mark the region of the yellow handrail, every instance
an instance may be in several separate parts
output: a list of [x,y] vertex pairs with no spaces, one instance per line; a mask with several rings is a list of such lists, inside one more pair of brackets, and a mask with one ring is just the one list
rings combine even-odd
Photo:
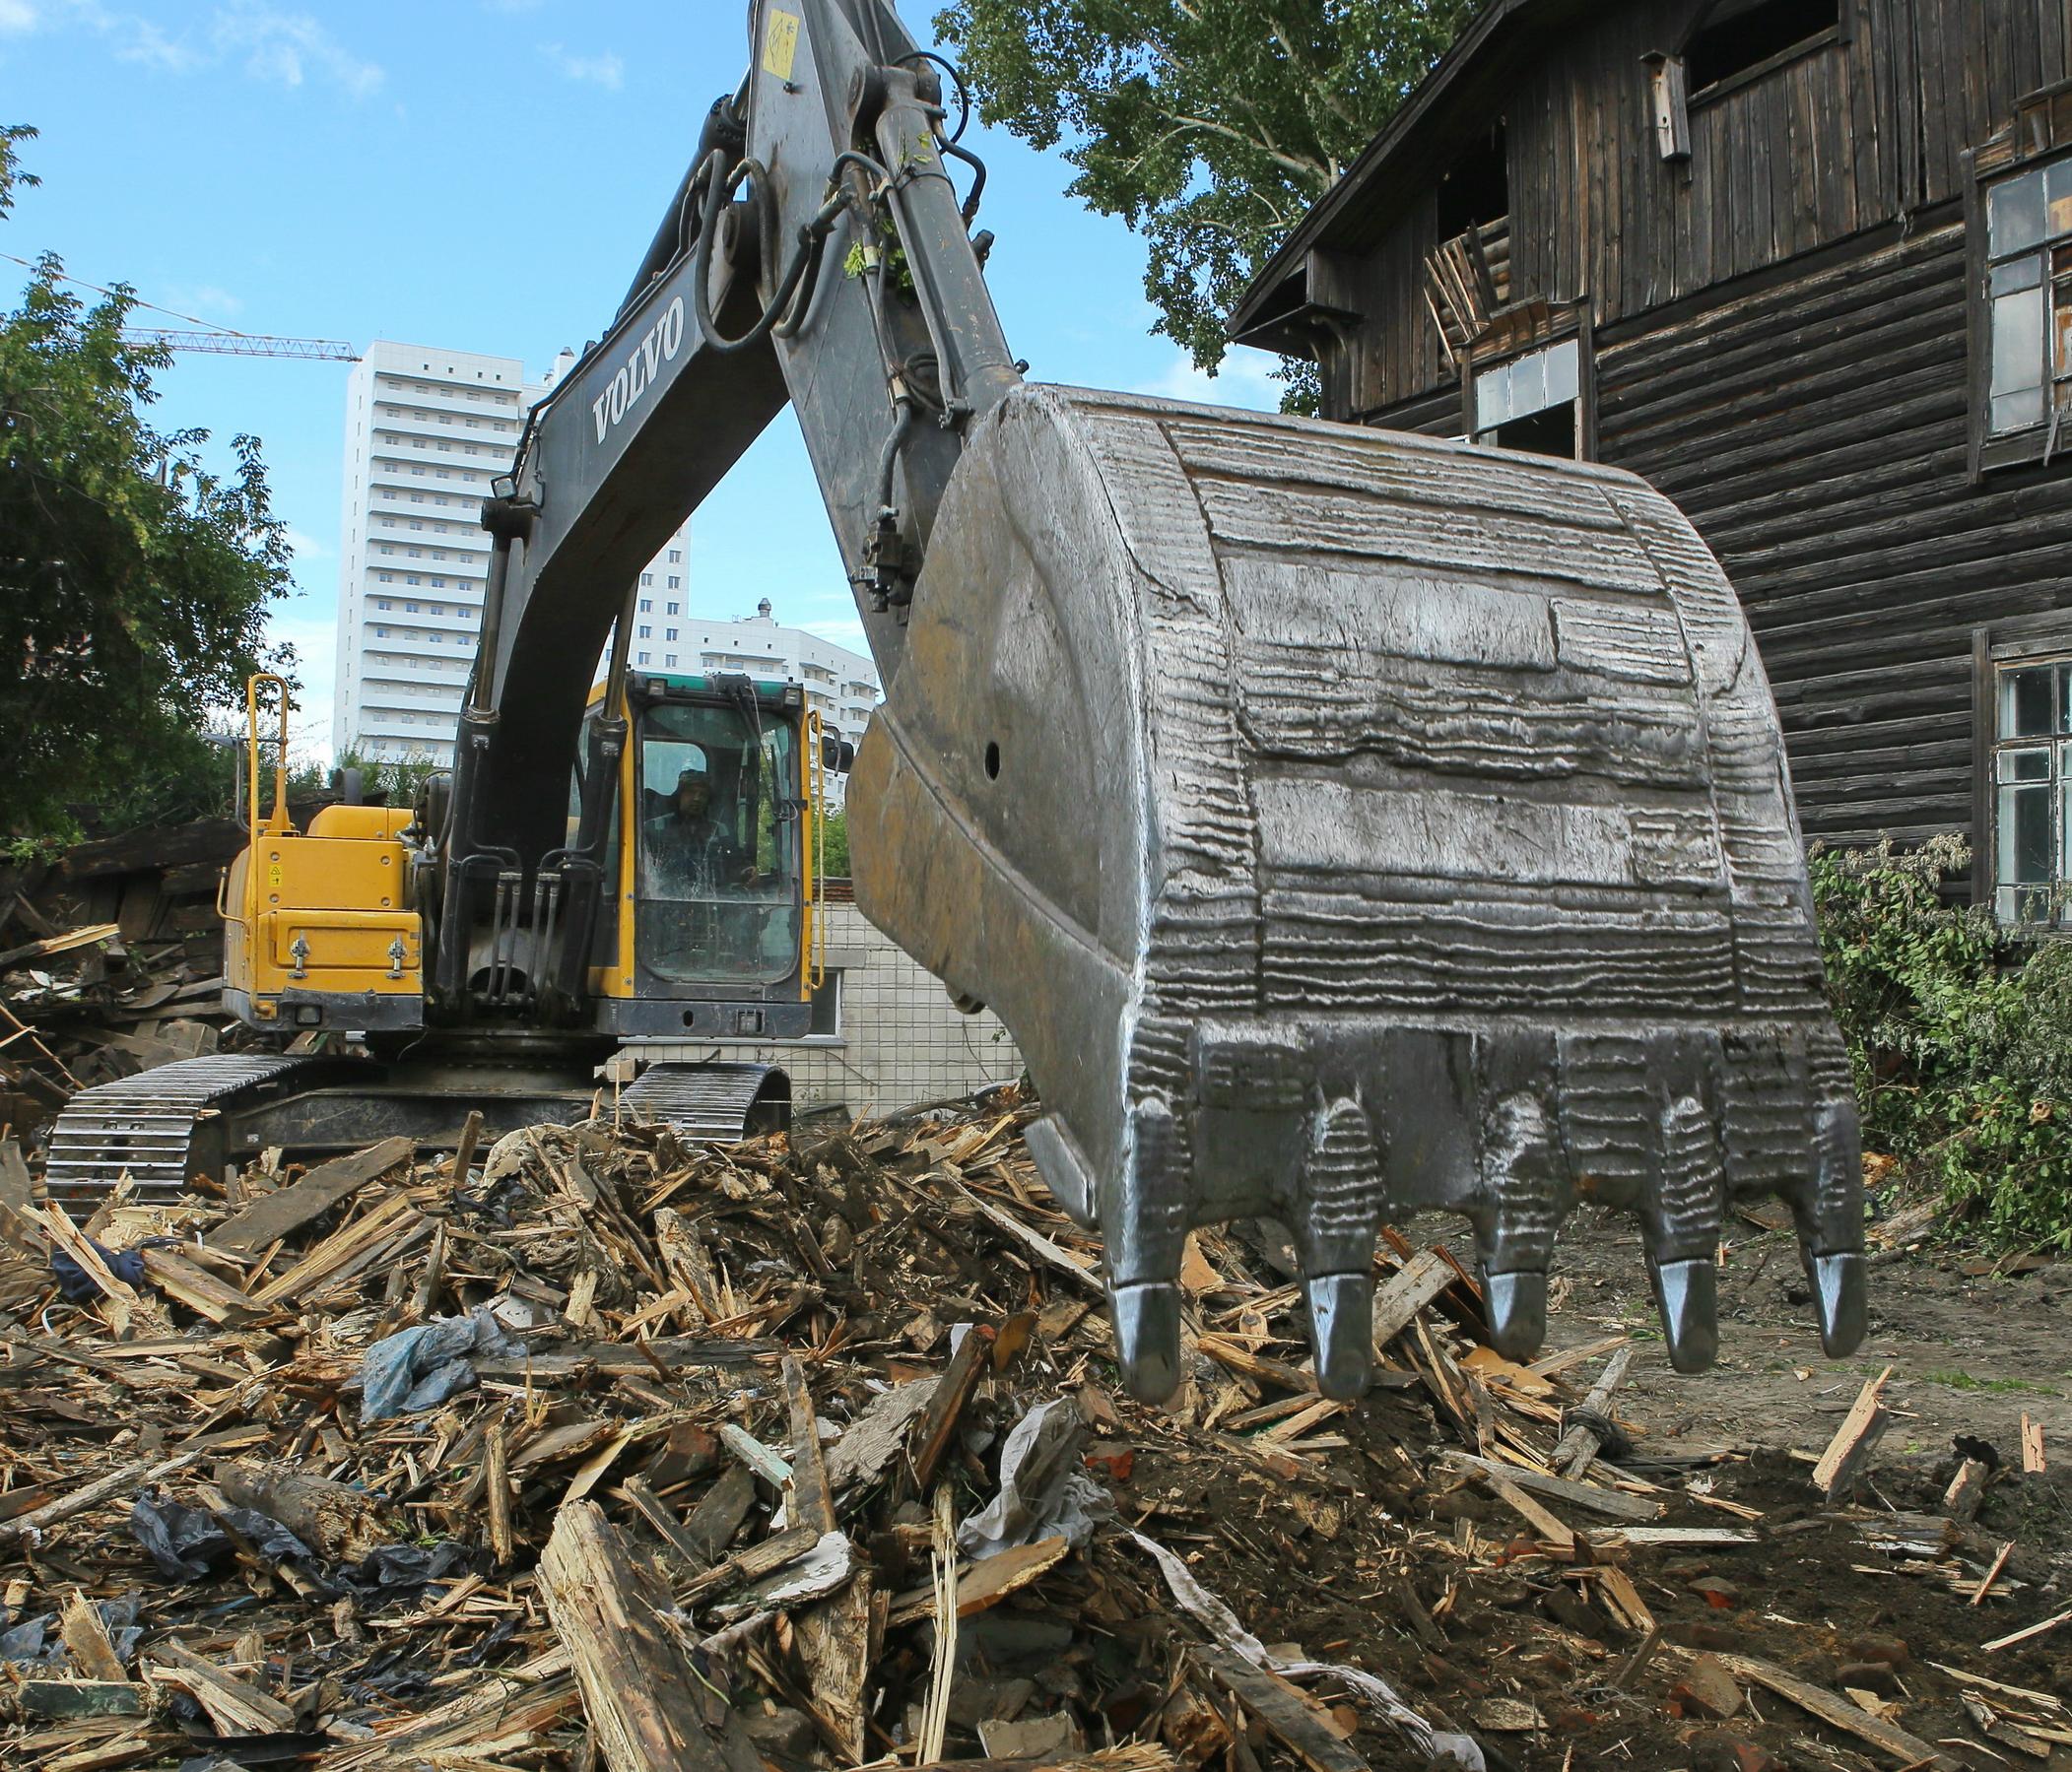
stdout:
[[[287,791],[291,705],[288,682],[277,675],[262,672],[247,679],[247,818],[249,833],[254,841],[267,834],[291,834],[293,829],[288,811]],[[274,805],[270,817],[262,821],[260,810],[260,762],[262,748],[274,748]],[[262,738],[260,728],[260,686],[272,685],[278,693],[279,729],[276,738]]]
[[820,889],[825,842],[825,772],[823,721],[818,710],[809,710],[806,725],[805,786],[809,805],[802,825],[805,921],[804,984],[809,992],[820,989],[826,978],[826,929]]

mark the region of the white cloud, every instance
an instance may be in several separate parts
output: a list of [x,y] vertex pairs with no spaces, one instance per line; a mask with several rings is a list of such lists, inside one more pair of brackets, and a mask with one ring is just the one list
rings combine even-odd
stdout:
[[1253,411],[1278,412],[1287,385],[1272,376],[1273,361],[1247,350],[1234,350],[1226,357],[1220,372],[1213,376],[1197,368],[1188,355],[1176,350],[1166,369],[1151,381],[1134,388],[1134,392],[1152,396]]
[[291,525],[287,529],[285,537],[298,562],[308,562],[328,558],[330,551],[324,544],[309,534]]
[[104,39],[117,59],[182,75],[239,58],[244,72],[252,78],[297,89],[311,80],[331,84],[356,98],[367,98],[384,83],[385,70],[341,46],[310,15],[283,10],[266,0],[234,0],[216,8],[202,38],[191,33],[173,33],[135,13],[113,10],[99,0],[0,0],[0,33],[25,33],[43,25],[73,24]]
[[166,299],[171,306],[225,319],[235,318],[245,306],[242,299],[218,286],[210,285],[174,285],[167,292]]
[[573,82],[597,85],[608,90],[619,90],[624,80],[624,64],[620,56],[610,51],[588,56],[572,53],[557,42],[539,44],[540,55],[564,77]]
[[245,71],[255,78],[296,89],[312,77],[332,83],[355,98],[368,98],[384,83],[385,71],[377,64],[364,60],[341,46],[321,24],[307,14],[285,12],[263,0],[235,0],[216,13],[210,33],[218,50],[227,55],[243,54]]
[[821,620],[802,623],[804,631],[866,655],[869,651],[864,624],[858,620]]
[[298,594],[271,615],[267,626],[269,639],[293,645],[296,653],[295,676],[300,680],[291,726],[292,740],[296,751],[318,751],[328,755],[330,723],[335,692],[336,617],[305,594]]

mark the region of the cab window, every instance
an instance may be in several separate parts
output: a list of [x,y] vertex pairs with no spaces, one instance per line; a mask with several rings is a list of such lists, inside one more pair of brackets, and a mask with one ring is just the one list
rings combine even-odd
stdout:
[[653,974],[677,982],[776,983],[794,974],[799,960],[800,921],[796,737],[789,726],[753,708],[661,703],[643,715],[637,773],[640,883],[636,940],[641,962]]

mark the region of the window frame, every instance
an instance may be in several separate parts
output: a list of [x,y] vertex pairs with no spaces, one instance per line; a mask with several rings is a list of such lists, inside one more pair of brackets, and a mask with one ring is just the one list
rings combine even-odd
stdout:
[[[1724,79],[1702,88],[1692,87],[1686,80],[1685,106],[1687,116],[1757,84],[1796,62],[1831,48],[1848,44],[1855,36],[1855,0],[1838,0],[1838,23]],[[1675,54],[1688,71],[1691,48],[1717,6],[1705,5],[1684,33]]]
[[1572,340],[1578,347],[1577,376],[1575,461],[1597,461],[1598,439],[1594,339],[1590,314],[1580,307],[1548,332],[1521,344],[1506,341],[1508,348],[1480,355],[1472,351],[1463,359],[1460,373],[1461,422],[1464,440],[1478,447],[1503,448],[1502,443],[1481,440],[1485,433],[1479,428],[1475,385],[1478,376],[1540,352],[1550,351]]
[[[1989,236],[1990,191],[2005,183],[2072,161],[2072,146],[2053,144],[2039,150],[2018,153],[2009,161],[1981,170],[1975,149],[1964,154],[1967,284],[1966,295],[1970,393],[1971,476],[1974,484],[1995,470],[2028,467],[2052,468],[2072,454],[2072,378],[2053,375],[2051,359],[2051,314],[2047,296],[2053,281],[2048,262],[2053,255],[2053,238],[2047,233],[2036,247],[1995,260]],[[1992,430],[1993,337],[1989,278],[1996,265],[2039,254],[2046,261],[2042,285],[2046,297],[2043,331],[2045,413],[2040,421],[2023,428],[1997,433]],[[2072,233],[2057,238],[2056,246],[2072,250]],[[2061,411],[2067,416],[2057,427],[2053,449],[2052,418]],[[2053,396],[2060,386],[2065,390],[2065,406],[2059,408]]]
[[[2072,735],[2049,735],[2039,739],[2002,739],[1999,729],[1999,677],[2008,669],[2057,662],[2072,663],[2072,610],[2056,610],[2035,615],[2009,618],[1973,629],[1973,751],[1972,900],[2004,929],[2039,939],[2072,937],[2072,920],[2045,926],[2004,922],[1999,919],[1997,757],[2003,749],[2049,745],[2072,749]],[[2066,808],[2058,809],[2060,856],[2064,856]],[[2062,780],[2072,785],[2072,763],[2066,764]]]

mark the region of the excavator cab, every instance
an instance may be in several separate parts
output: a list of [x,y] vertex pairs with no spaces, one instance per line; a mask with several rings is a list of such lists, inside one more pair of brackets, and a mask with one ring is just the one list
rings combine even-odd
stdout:
[[[822,812],[832,741],[796,684],[757,683],[744,676],[640,676],[629,677],[623,710],[629,739],[617,759],[618,795],[610,847],[616,884],[598,920],[589,984],[600,1023],[622,1034],[792,1038],[807,1030],[824,949],[818,885]],[[607,716],[608,689],[594,689],[585,722],[593,732]],[[584,755],[598,759],[603,748],[586,743]]]

